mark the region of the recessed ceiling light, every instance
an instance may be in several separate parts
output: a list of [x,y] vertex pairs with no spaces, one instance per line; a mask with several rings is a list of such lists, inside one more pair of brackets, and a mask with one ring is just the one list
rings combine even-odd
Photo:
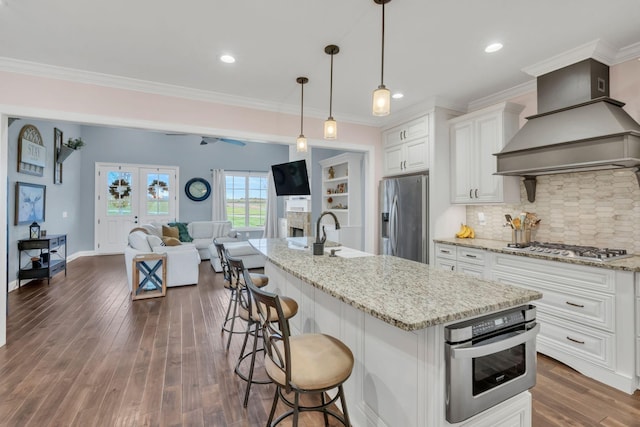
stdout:
[[485,52],[488,53],[493,53],[498,51],[502,49],[503,47],[504,46],[500,43],[492,43],[485,48]]
[[392,95],[393,100],[394,99],[400,99],[404,97],[403,93],[397,92]]
[[235,58],[233,56],[225,54],[225,55],[220,56],[220,59],[222,62],[230,64],[235,62]]

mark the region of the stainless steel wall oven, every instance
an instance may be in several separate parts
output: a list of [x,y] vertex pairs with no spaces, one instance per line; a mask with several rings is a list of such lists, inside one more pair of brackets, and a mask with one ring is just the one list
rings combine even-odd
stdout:
[[540,328],[536,321],[536,308],[532,305],[525,305],[451,325],[445,327],[446,385],[446,419],[452,423],[460,422],[534,386],[536,379],[536,336]]

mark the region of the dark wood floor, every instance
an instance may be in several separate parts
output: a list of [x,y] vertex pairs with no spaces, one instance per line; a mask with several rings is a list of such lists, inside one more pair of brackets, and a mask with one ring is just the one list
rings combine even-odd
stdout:
[[[132,302],[127,288],[123,256],[103,256],[81,258],[70,263],[67,278],[62,274],[55,277],[48,287],[45,281],[28,284],[9,295],[8,344],[0,350],[0,426],[230,426],[261,426],[265,424],[273,393],[272,385],[253,386],[249,408],[244,410],[241,403],[244,384],[232,373],[241,340],[235,336],[229,353],[224,351],[224,340],[220,333],[220,325],[228,299],[220,274],[213,273],[207,261],[201,264],[199,285],[169,289],[166,297]],[[532,391],[534,398],[533,426],[640,426],[640,393],[630,396],[595,382],[548,358],[539,356],[538,384]],[[322,417],[305,414],[302,426],[322,426]]]

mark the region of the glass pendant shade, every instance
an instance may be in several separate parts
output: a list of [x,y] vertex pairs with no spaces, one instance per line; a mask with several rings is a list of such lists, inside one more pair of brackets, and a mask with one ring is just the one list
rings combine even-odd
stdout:
[[373,116],[387,116],[390,112],[390,102],[391,96],[390,91],[384,85],[380,85],[373,93]]
[[307,152],[307,139],[302,134],[297,138],[296,142],[297,152]]
[[296,82],[300,84],[301,88],[301,96],[300,109],[301,107],[300,116],[300,134],[296,140],[296,146],[297,152],[307,152],[307,140],[303,132],[304,103],[304,86],[308,81],[308,77],[297,77]]
[[329,117],[324,123],[324,138],[328,140],[335,140],[337,137],[337,122],[332,118],[334,117]]

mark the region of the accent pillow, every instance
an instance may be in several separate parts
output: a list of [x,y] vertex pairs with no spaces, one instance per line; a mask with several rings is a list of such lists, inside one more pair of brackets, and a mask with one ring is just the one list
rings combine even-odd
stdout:
[[191,237],[195,239],[212,239],[218,235],[215,234],[214,225],[215,223],[211,221],[195,221],[190,224],[191,233]]
[[161,238],[157,236],[153,235],[148,235],[147,237],[147,241],[151,247],[153,249],[154,249],[159,246],[163,246],[165,245]]
[[147,234],[141,231],[135,231],[130,233],[128,237],[128,242],[131,247],[136,250],[146,252],[151,252],[151,248],[147,240]]
[[179,231],[177,227],[172,227],[162,225],[162,233],[164,237],[172,237],[178,239],[179,239]]
[[192,242],[193,240],[189,234],[186,223],[178,222],[175,222],[167,224],[171,227],[177,227],[179,232],[179,236],[178,237],[181,242]]
[[165,246],[180,246],[181,244],[180,240],[178,238],[172,237],[168,237],[166,236],[162,238],[162,240]]

